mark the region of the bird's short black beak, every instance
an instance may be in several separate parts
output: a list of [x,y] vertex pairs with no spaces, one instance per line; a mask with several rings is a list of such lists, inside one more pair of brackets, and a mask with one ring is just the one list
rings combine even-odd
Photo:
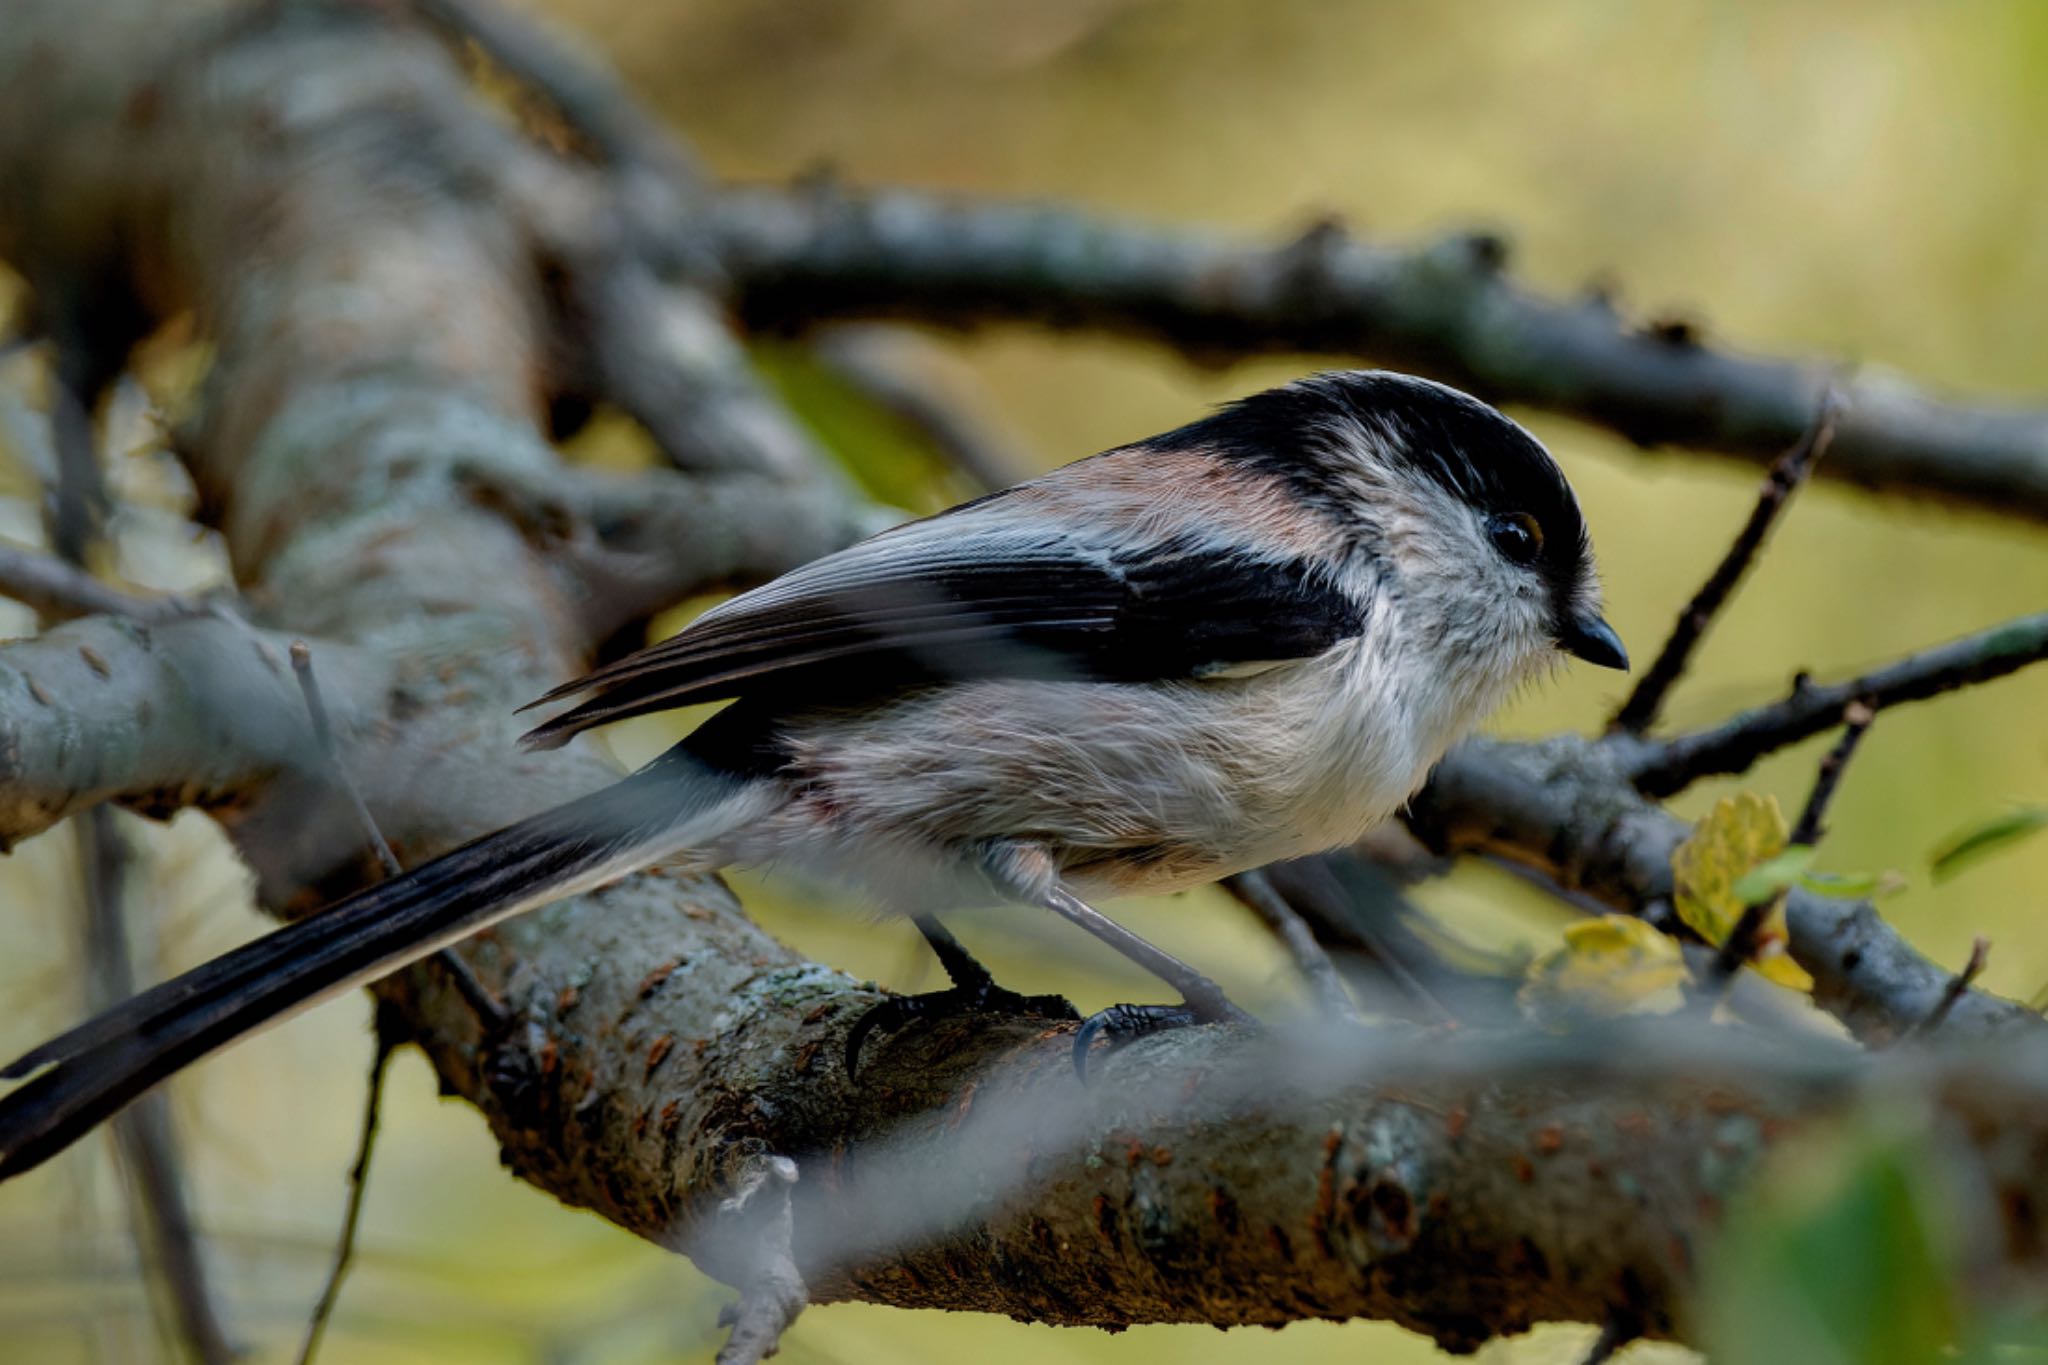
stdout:
[[1627,652],[1619,636],[1607,622],[1596,614],[1570,618],[1561,629],[1558,640],[1559,647],[1571,655],[1598,666],[1627,671],[1630,665]]

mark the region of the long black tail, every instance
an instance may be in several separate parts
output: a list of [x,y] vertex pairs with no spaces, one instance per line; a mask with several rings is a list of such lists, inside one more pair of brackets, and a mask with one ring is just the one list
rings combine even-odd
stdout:
[[606,882],[662,857],[712,840],[736,819],[741,782],[705,767],[678,748],[612,787],[487,836],[278,930],[124,1002],[26,1054],[0,1071],[0,1079],[32,1078],[0,1100],[0,1181],[22,1173],[53,1156],[153,1086],[196,1060],[286,1015],[395,971],[494,922]]

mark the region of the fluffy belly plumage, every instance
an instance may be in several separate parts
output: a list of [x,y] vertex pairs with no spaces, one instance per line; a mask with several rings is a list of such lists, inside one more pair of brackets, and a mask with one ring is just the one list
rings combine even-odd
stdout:
[[[858,718],[825,714],[802,718],[785,730],[789,800],[753,828],[735,831],[731,852],[738,863],[772,860],[802,872],[862,887],[886,909],[920,913],[1004,899],[981,869],[998,845],[1040,848],[1076,892],[1095,897],[1176,891],[1275,860],[1347,843],[1405,800],[1435,755],[1419,756],[1406,741],[1415,731],[1390,703],[1342,683],[1359,669],[1343,649],[1247,678],[1167,685],[996,681],[952,684]],[[880,828],[898,835],[885,846],[873,841]]]

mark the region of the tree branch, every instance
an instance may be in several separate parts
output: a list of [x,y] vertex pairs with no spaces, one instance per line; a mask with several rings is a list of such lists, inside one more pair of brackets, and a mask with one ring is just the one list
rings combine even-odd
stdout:
[[1875,710],[1926,699],[2008,675],[2048,657],[2048,612],[2008,622],[1915,654],[1840,684],[1818,685],[1803,681],[1785,701],[1743,712],[1710,729],[1638,746],[1623,746],[1634,786],[1648,796],[1668,796],[1709,775],[1743,772],[1763,756],[1833,727],[1850,704],[1862,700]]
[[[962,328],[1012,320],[1144,337],[1204,359],[1310,351],[1416,368],[1500,402],[1528,404],[1606,426],[1644,447],[1685,446],[1768,464],[1800,437],[1836,367],[1828,361],[1761,358],[1705,346],[1688,330],[1628,325],[1599,297],[1564,300],[1532,294],[1505,275],[1500,239],[1461,233],[1418,248],[1394,248],[1354,239],[1327,223],[1286,244],[1108,218],[1065,207],[933,195],[906,190],[847,191],[826,183],[794,190],[732,189],[710,204],[716,242],[745,318],[757,326],[791,330],[840,319],[885,317]],[[2048,411],[1957,403],[1933,396],[1896,377],[1872,373],[1840,384],[1847,407],[1821,475],[1865,487],[1959,503],[2007,515],[2048,519]]]
[[[1487,854],[1540,871],[1561,885],[1626,913],[1669,900],[1672,891],[1671,852],[1690,834],[1690,826],[1632,791],[1626,758],[1612,743],[1560,736],[1533,745],[1474,739],[1454,748],[1413,803],[1408,822],[1420,839],[1438,853]],[[1828,899],[1795,888],[1785,902],[1791,954],[1817,981],[1813,999],[1859,1037],[1871,1042],[1891,1042],[1926,1017],[1946,990],[1950,976],[1888,927],[1868,902]],[[2041,1018],[2017,1004],[1973,991],[1956,1003],[1947,1027],[1957,1037],[2038,1032]]]
[[119,616],[146,623],[164,623],[197,610],[190,602],[176,596],[147,596],[126,592],[57,557],[0,540],[0,595],[28,606],[47,619],[62,620],[97,614]]
[[1812,466],[1831,443],[1839,406],[1833,389],[1824,393],[1811,425],[1798,442],[1772,464],[1751,514],[1717,567],[1687,605],[1652,665],[1646,670],[1609,725],[1611,729],[1639,735],[1653,726],[1666,696],[1685,671],[1693,653],[1761,549],[1771,529]]

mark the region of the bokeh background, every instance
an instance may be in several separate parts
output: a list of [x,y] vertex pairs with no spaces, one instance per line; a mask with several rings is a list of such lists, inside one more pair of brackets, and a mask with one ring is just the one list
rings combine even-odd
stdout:
[[[1290,0],[776,0],[532,0],[533,7],[607,61],[723,175],[779,180],[828,166],[846,179],[1067,200],[1093,210],[1284,237],[1331,213],[1370,236],[1403,241],[1475,225],[1508,232],[1519,278],[1549,292],[1616,283],[1625,309],[1697,317],[1715,344],[1832,356],[1985,398],[2042,399],[2048,287],[2048,8],[2013,0],[1665,4]],[[323,1356],[329,1363],[708,1361],[725,1292],[681,1261],[512,1181],[475,1113],[438,1097],[425,1064],[406,1054],[394,1072],[359,1262]],[[2048,537],[2039,528],[1818,485],[1803,495],[1670,710],[1681,727],[1778,694],[1797,667],[1833,675],[2048,604]],[[217,1281],[237,1331],[265,1359],[289,1359],[338,1224],[369,1051],[367,1003],[346,1000],[286,1025],[184,1077],[172,1090]],[[2048,838],[1934,887],[1926,857],[1945,835],[2016,800],[2048,801],[2048,673],[1883,716],[1837,800],[1820,868],[1905,874],[1884,912],[1936,960],[1959,965],[1976,934],[1993,940],[1987,986],[2026,999],[2048,984]],[[1208,404],[1311,368],[1309,357],[1203,370],[1149,347],[1016,330],[935,339],[919,362],[1040,468],[1179,423]],[[106,1144],[97,1141],[0,1193],[0,1362],[157,1360],[163,1348]],[[1694,454],[1644,455],[1605,433],[1543,413],[1517,412],[1568,466],[1595,534],[1616,626],[1643,659],[1747,511],[1757,472]],[[851,1305],[811,1309],[783,1342],[786,1361],[1180,1361],[1435,1360],[1429,1343],[1388,1326],[1300,1324],[1279,1332],[1144,1327],[1117,1335]],[[0,863],[0,1052],[11,1056],[77,1015],[75,875],[61,829]],[[173,972],[260,930],[239,869],[202,817],[142,830],[148,858],[133,895],[154,970]],[[934,455],[787,345],[762,363],[869,486],[908,506],[938,505],[955,495]],[[185,491],[134,400],[118,416],[124,574],[169,588],[201,582],[221,566],[182,530]],[[1268,1010],[1299,1000],[1283,962],[1239,909],[1208,892],[1119,908],[1133,924]],[[913,935],[788,888],[742,879],[749,906],[809,954],[904,989],[931,978]],[[1069,993],[1085,1010],[1152,990],[1091,950],[1016,915],[968,921],[962,931],[1013,986]],[[1421,890],[1419,900],[1460,934],[1504,949],[1548,947],[1568,912],[1505,875],[1474,866]],[[1597,726],[1620,693],[1615,676],[1580,668],[1522,699],[1496,722],[1512,735]],[[34,536],[32,382],[0,426],[0,534]],[[1494,1362],[1577,1360],[1591,1333],[1564,1327],[1488,1348]],[[1797,808],[1817,753],[1808,745],[1740,780]],[[644,458],[629,432],[600,422],[576,453],[609,464]],[[660,722],[626,727],[613,743],[634,758],[665,741]],[[1626,1355],[1636,1365],[1691,1357],[1653,1346]],[[1686,814],[1737,783],[1688,792]]]

